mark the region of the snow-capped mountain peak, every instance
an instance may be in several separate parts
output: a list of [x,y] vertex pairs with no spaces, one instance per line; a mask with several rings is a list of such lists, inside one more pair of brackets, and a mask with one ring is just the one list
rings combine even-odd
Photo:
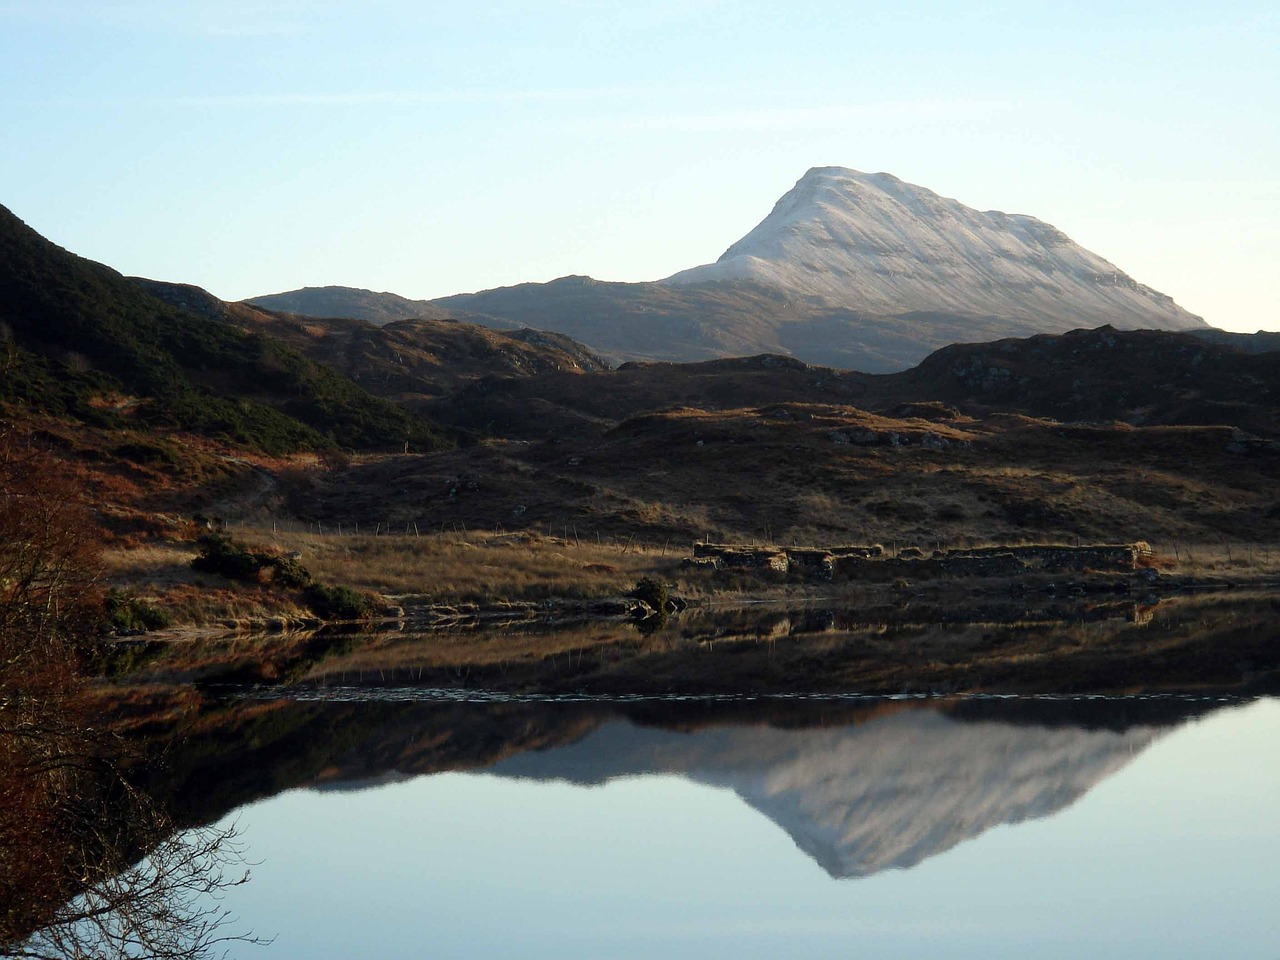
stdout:
[[977,210],[886,173],[865,173],[841,167],[814,167],[807,172],[757,227],[731,246],[716,262],[677,273],[664,282],[681,286],[721,280],[751,280],[843,307],[873,314],[900,314],[918,311],[968,314],[1044,322],[1046,330],[1110,323],[1118,327],[1181,328],[1203,326],[1203,320],[1182,309],[1168,297],[1134,281],[1113,264],[1078,245],[1056,228],[1031,216]]

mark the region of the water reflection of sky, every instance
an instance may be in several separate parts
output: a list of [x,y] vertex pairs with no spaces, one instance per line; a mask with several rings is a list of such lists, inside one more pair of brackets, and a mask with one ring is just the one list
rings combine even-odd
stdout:
[[907,870],[888,870],[860,880],[833,880],[774,824],[730,792],[674,776],[631,777],[592,787],[472,774],[444,774],[356,792],[292,791],[237,813],[253,859],[262,861],[250,885],[234,892],[229,904],[256,933],[279,935],[271,948],[240,948],[238,955],[268,957],[699,957],[1082,957],[1276,957],[1280,946],[1280,734],[1280,702],[1270,700],[1217,711],[1165,734],[1068,808],[1048,818],[995,827]]

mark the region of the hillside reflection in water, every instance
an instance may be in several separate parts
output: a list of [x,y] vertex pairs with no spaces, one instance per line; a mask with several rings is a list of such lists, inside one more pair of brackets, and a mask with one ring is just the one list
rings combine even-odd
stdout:
[[[233,812],[262,868],[231,905],[257,930],[280,935],[271,955],[346,956],[735,956],[986,956],[1033,950],[1046,956],[1273,956],[1280,932],[1272,907],[1280,892],[1280,775],[1272,759],[1280,745],[1280,703],[1154,700],[759,701],[754,703],[494,704],[281,703],[301,730],[342,731],[339,741],[272,768],[265,754],[247,764],[271,777],[274,787],[239,785],[246,799],[289,785],[303,786]],[[186,788],[194,792],[209,770],[191,769]]]

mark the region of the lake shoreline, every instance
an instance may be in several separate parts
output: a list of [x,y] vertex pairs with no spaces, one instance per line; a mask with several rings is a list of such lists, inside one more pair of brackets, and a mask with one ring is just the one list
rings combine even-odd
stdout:
[[148,650],[149,664],[121,678],[122,682],[195,684],[210,692],[253,688],[412,687],[556,695],[954,694],[1120,694],[1140,692],[1268,692],[1280,689],[1280,591],[1238,590],[1208,594],[1186,591],[1174,595],[969,596],[965,604],[948,591],[903,604],[889,592],[855,605],[844,599],[696,605],[669,620],[635,621],[627,617],[454,622],[426,629],[407,620],[373,625],[350,624],[296,632],[177,631],[130,641]]

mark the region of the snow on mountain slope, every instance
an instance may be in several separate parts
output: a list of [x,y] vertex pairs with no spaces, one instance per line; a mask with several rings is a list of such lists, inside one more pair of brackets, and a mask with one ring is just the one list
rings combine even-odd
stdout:
[[899,314],[915,311],[947,312],[1042,322],[1046,331],[1108,323],[1121,328],[1200,328],[1206,323],[1178,306],[1171,298],[1138,283],[1103,258],[1077,245],[1059,230],[1035,218],[992,211],[981,212],[885,173],[868,174],[840,167],[819,167],[809,170],[756,228],[730,247],[716,262],[679,272],[663,281],[676,286],[728,280],[754,280],[803,296],[816,296],[841,307],[878,314]]

